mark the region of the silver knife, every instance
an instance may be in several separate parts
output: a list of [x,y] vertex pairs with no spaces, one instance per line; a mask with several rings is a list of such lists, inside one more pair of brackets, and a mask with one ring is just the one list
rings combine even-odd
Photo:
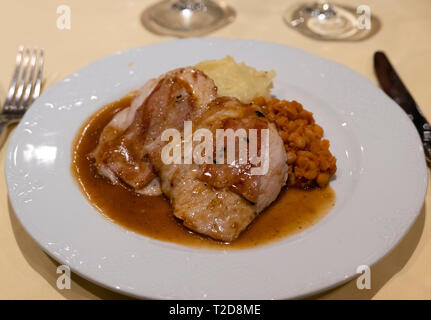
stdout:
[[406,112],[413,122],[418,131],[422,141],[425,153],[427,163],[431,168],[431,126],[420,110],[418,106],[405,86],[390,63],[384,52],[379,51],[374,54],[374,69],[380,85],[386,94],[402,107],[402,109]]

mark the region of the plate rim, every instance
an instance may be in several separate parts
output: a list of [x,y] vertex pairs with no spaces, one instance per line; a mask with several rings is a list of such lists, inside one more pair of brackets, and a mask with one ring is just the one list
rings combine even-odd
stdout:
[[[133,51],[152,46],[166,45],[166,43],[180,42],[197,41],[209,42],[213,41],[217,42],[220,41],[235,42],[237,41],[255,44],[263,43],[271,45],[275,45],[296,50],[301,54],[309,55],[331,64],[336,64],[355,74],[365,80],[370,84],[374,85],[371,81],[354,70],[337,62],[313,54],[292,46],[283,44],[266,41],[235,39],[213,38],[194,38],[192,39],[186,39],[174,40],[123,50],[101,58],[79,69],[77,73],[97,63],[101,63],[106,60],[108,60],[113,56],[126,54]],[[56,260],[64,264],[62,257],[52,255],[33,233],[29,231],[21,219],[22,217],[18,213],[16,199],[12,199],[11,195],[11,186],[12,182],[8,171],[11,165],[13,151],[13,147],[16,143],[19,130],[22,124],[26,118],[25,117],[14,131],[7,148],[5,164],[5,174],[9,199],[15,214],[19,221],[26,231],[36,243],[43,248],[43,250]],[[387,252],[370,263],[370,267],[394,250],[416,220],[420,212],[424,202],[427,188],[426,170],[425,159],[422,166],[422,170],[425,169],[425,182],[422,186],[423,190],[423,197],[418,209],[413,209],[416,212],[405,229],[396,239],[396,241]],[[84,278],[96,283],[101,286],[117,292],[123,293],[130,296],[142,298],[144,296],[126,290],[118,289],[110,285],[89,276],[80,270],[71,267],[72,271]],[[342,279],[332,285],[317,289],[300,295],[289,297],[292,298],[303,297],[321,292],[337,286],[355,277],[353,273],[350,277]],[[60,80],[45,90],[43,94],[48,93],[55,89]],[[67,75],[64,79],[71,77]],[[413,124],[410,126],[415,130]],[[381,90],[376,87],[376,89]]]

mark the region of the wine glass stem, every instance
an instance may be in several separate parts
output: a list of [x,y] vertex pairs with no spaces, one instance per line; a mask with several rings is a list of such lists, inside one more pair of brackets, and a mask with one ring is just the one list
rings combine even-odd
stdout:
[[319,0],[311,4],[311,5],[312,6],[307,9],[311,11],[311,15],[317,18],[322,19],[327,19],[332,18],[336,16],[336,12],[333,7],[330,3],[324,0]]
[[185,10],[198,11],[202,10],[206,7],[205,0],[169,0],[172,4],[172,8],[178,10]]

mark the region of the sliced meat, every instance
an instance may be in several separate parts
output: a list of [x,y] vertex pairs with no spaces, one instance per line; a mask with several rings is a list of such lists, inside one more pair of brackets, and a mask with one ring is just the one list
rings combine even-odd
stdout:
[[163,165],[159,168],[162,189],[171,201],[174,215],[183,221],[184,225],[193,230],[218,240],[229,241],[236,239],[239,235],[261,211],[276,199],[287,178],[286,154],[283,143],[274,125],[261,115],[257,106],[243,104],[236,99],[223,97],[212,102],[202,116],[194,119],[193,124],[195,129],[206,128],[213,132],[218,129],[223,129],[227,126],[246,129],[269,128],[269,147],[268,172],[263,175],[252,175],[251,170],[256,165],[251,165],[249,159],[246,165],[230,164],[220,164],[186,165],[182,164],[172,165]]
[[[243,104],[234,98],[223,97],[216,99],[216,88],[213,81],[200,71],[193,68],[185,68],[172,71],[159,78],[156,84],[149,84],[129,110],[117,115],[105,129],[98,146],[92,154],[99,172],[113,181],[121,181],[139,192],[152,192],[159,187],[170,200],[174,215],[183,221],[184,225],[192,230],[222,241],[233,241],[248,226],[258,213],[275,200],[286,181],[287,175],[286,155],[283,143],[276,129],[264,116],[255,105]],[[162,149],[167,143],[160,138],[165,129],[176,129],[183,133],[184,121],[192,121],[194,129],[205,128],[214,133],[218,129],[246,130],[253,129],[268,129],[269,158],[262,158],[260,165],[269,168],[264,175],[253,175],[253,171],[259,165],[251,155],[246,153],[244,161],[238,160],[245,155],[235,148],[235,160],[225,164],[165,164],[161,158]],[[257,149],[257,157],[267,150]],[[213,158],[217,159],[217,150],[213,150]]]
[[[159,184],[153,166],[149,160],[149,156],[155,161],[160,161],[160,157],[157,152],[160,148],[160,135],[163,130],[168,127],[181,129],[185,120],[189,119],[192,111],[199,115],[202,111],[197,107],[203,107],[216,96],[216,88],[213,81],[200,71],[193,68],[181,68],[169,72],[157,79],[150,79],[140,91],[139,95],[135,98],[130,107],[123,110],[117,114],[102,132],[97,148],[90,155],[94,160],[99,173],[109,179],[114,183],[122,182],[141,193],[153,195],[158,193],[157,189]],[[146,187],[149,183],[153,188]]]

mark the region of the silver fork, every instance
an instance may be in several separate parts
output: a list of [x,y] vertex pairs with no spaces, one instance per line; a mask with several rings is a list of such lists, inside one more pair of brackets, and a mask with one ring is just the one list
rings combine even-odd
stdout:
[[12,80],[8,91],[6,99],[0,114],[0,147],[2,146],[7,136],[8,128],[9,125],[20,121],[26,111],[35,99],[39,97],[41,90],[43,65],[44,63],[44,54],[42,49],[25,49],[20,45],[16,59],[16,65]]

